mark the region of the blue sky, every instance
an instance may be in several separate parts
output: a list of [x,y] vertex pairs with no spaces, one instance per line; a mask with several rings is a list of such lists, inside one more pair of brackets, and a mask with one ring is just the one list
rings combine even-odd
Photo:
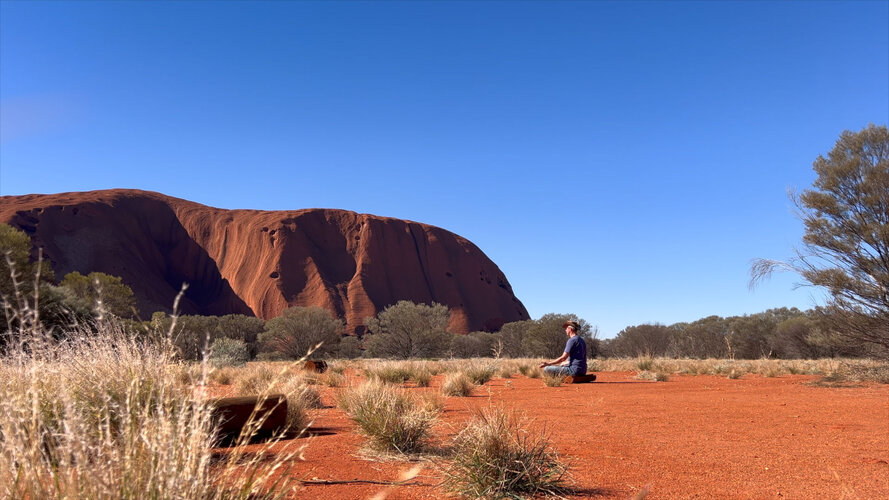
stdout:
[[751,258],[789,258],[803,233],[786,192],[811,185],[813,159],[830,149],[841,132],[889,122],[889,2],[245,2],[4,2],[0,6],[0,195],[128,188],[151,190],[217,207],[266,209],[337,208],[413,220],[442,227],[472,240],[501,268],[534,318],[550,312],[572,312],[599,326],[602,337],[611,337],[629,325],[756,313],[772,307],[811,307],[820,295],[811,288],[794,289],[797,277],[781,274],[750,292],[747,286]]

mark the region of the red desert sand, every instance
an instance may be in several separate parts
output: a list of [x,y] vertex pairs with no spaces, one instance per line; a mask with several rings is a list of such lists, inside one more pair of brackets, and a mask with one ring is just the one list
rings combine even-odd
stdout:
[[[697,498],[889,498],[889,385],[868,383],[850,387],[820,387],[809,384],[818,377],[793,374],[772,379],[750,374],[736,380],[713,376],[673,376],[668,382],[635,381],[633,372],[600,373],[597,383],[546,387],[541,380],[519,376],[509,379],[496,378],[475,390],[472,397],[449,397],[434,434],[440,444],[455,434],[476,408],[492,405],[518,410],[536,421],[532,430],[549,433],[553,447],[570,465],[572,498],[632,498],[648,488],[648,499]],[[297,440],[307,446],[303,461],[296,463],[294,474],[303,481],[295,498],[365,499],[384,492],[389,499],[442,498],[448,494],[438,485],[443,478],[429,462],[383,461],[362,458],[362,439],[351,420],[334,404],[337,388],[322,388],[326,408],[309,411],[315,420],[310,430],[313,436]],[[395,482],[416,465],[423,467],[406,485],[392,486],[377,483]],[[406,386],[406,391],[437,392],[442,377],[438,375],[429,389]]]

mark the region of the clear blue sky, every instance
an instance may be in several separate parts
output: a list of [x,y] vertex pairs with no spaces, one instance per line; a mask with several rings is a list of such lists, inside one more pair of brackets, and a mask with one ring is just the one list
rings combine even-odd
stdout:
[[812,184],[812,160],[832,147],[841,132],[889,122],[889,2],[326,2],[3,2],[0,6],[0,195],[124,188],[152,190],[222,208],[289,209],[328,207],[420,221],[448,229],[473,241],[501,268],[534,318],[550,312],[572,312],[599,326],[604,338],[630,325],[754,313],[780,306],[810,307],[819,294],[810,287],[793,291],[794,275],[777,276],[751,292],[747,287],[750,261],[755,257],[788,258],[803,232],[785,192]]

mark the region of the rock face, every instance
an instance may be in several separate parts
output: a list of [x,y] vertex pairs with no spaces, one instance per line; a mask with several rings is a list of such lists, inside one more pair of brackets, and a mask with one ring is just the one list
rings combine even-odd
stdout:
[[206,315],[245,314],[270,319],[289,306],[323,306],[345,320],[350,333],[362,333],[364,319],[400,300],[444,304],[451,309],[450,330],[458,333],[496,329],[504,323],[530,318],[500,269],[468,240],[442,229],[419,223],[340,210],[314,209],[291,211],[223,210],[151,192],[132,190],[109,190],[89,192],[0,197],[0,221],[24,230],[52,264],[58,278],[73,270],[86,274],[94,270],[118,276],[134,290],[141,313],[146,316],[157,310],[168,311],[183,282],[189,285],[180,306],[180,313]]

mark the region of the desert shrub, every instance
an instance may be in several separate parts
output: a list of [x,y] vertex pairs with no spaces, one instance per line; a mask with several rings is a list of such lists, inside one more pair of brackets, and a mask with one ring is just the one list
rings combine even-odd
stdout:
[[499,339],[502,343],[502,347],[501,356],[506,357],[517,358],[524,355],[523,346],[523,339],[528,331],[535,322],[534,320],[524,320],[504,324],[499,332]]
[[640,357],[637,361],[636,365],[639,370],[647,371],[652,369],[654,365],[654,360],[650,357]]
[[340,340],[335,352],[335,357],[342,359],[352,359],[361,357],[364,352],[360,339],[354,336],[343,336]]
[[455,372],[446,375],[441,387],[441,391],[444,395],[464,397],[470,395],[475,385],[463,372]]
[[340,387],[344,385],[346,381],[345,375],[341,372],[332,371],[328,370],[319,379],[320,383],[329,387]]
[[392,358],[430,358],[444,356],[450,348],[453,335],[446,331],[449,319],[449,312],[446,306],[435,303],[431,305],[417,304],[407,301],[400,301],[383,310],[375,317],[368,318],[365,322],[368,332],[365,338],[368,355],[373,357]]
[[562,375],[552,374],[544,371],[542,378],[546,386],[551,387],[556,387],[561,386],[564,376]]
[[267,363],[258,362],[254,363],[250,363],[238,371],[232,384],[237,395],[256,395],[268,392],[275,379],[280,377],[283,373],[283,366],[277,366]]
[[468,358],[491,357],[496,349],[500,349],[501,354],[502,352],[499,335],[486,332],[472,332],[466,335],[454,335],[451,340],[451,356],[458,358]]
[[432,378],[432,374],[425,368],[420,367],[412,370],[410,379],[414,381],[418,387],[429,387]]
[[563,480],[568,468],[550,446],[546,433],[530,432],[526,427],[526,422],[515,413],[495,408],[479,410],[462,431],[453,440],[454,453],[452,463],[445,468],[445,487],[460,495],[475,498],[516,498],[539,495],[557,495],[563,491]]
[[402,384],[411,378],[411,372],[407,364],[395,362],[380,362],[373,365],[365,367],[364,372],[368,379],[375,380],[390,384]]
[[476,361],[468,363],[464,368],[463,372],[475,385],[483,385],[491,379],[494,375],[496,368],[493,363],[481,361]]
[[652,381],[663,382],[669,380],[669,375],[662,371],[650,371],[645,370],[638,372],[635,378],[638,380],[648,380]]
[[511,378],[518,370],[516,366],[512,363],[503,363],[496,368],[496,376],[506,379]]
[[96,311],[100,316],[109,313],[119,317],[128,318],[138,315],[135,297],[131,288],[122,282],[121,278],[98,272],[92,272],[85,276],[75,271],[65,275],[59,285],[71,291],[77,300],[81,301],[86,308]]
[[320,307],[291,307],[284,310],[281,315],[266,322],[265,331],[259,335],[260,350],[264,352],[279,352],[291,359],[298,359],[306,355],[318,346],[311,356],[316,357],[322,357],[330,353],[335,352],[340,341],[344,322],[332,316],[328,310]]
[[212,364],[216,366],[236,366],[245,364],[249,357],[248,348],[245,342],[241,340],[226,338],[217,338],[212,344],[209,358]]
[[[225,385],[231,385],[238,376],[238,368],[231,366],[215,367],[209,374],[209,379],[216,384]],[[194,378],[190,376],[188,381],[184,383],[191,383]]]
[[412,397],[401,389],[375,381],[369,381],[357,387],[340,392],[338,404],[358,425],[361,432],[367,437],[369,447],[375,451],[407,454],[423,451],[428,443],[430,428],[437,418],[439,412],[434,405],[424,404],[422,400]]
[[258,336],[265,330],[265,322],[260,318],[236,314],[232,314],[222,316],[217,318],[216,327],[214,334],[214,339],[225,338],[243,341],[247,347],[248,359],[252,359],[256,357],[258,350]]
[[[245,456],[243,443],[252,436],[244,435],[226,457],[213,461],[216,431],[206,396],[185,383],[195,377],[201,386],[210,370],[205,364],[197,375],[176,362],[174,349],[169,339],[153,339],[121,329],[116,322],[106,321],[97,330],[67,330],[62,341],[54,340],[36,325],[33,331],[16,333],[27,339],[0,356],[0,370],[4,381],[0,386],[0,495],[4,498],[171,498],[190,499],[251,498],[256,494],[281,495],[288,482],[290,463],[296,454],[291,450],[283,450],[269,461]],[[255,456],[268,454],[265,445]]]

